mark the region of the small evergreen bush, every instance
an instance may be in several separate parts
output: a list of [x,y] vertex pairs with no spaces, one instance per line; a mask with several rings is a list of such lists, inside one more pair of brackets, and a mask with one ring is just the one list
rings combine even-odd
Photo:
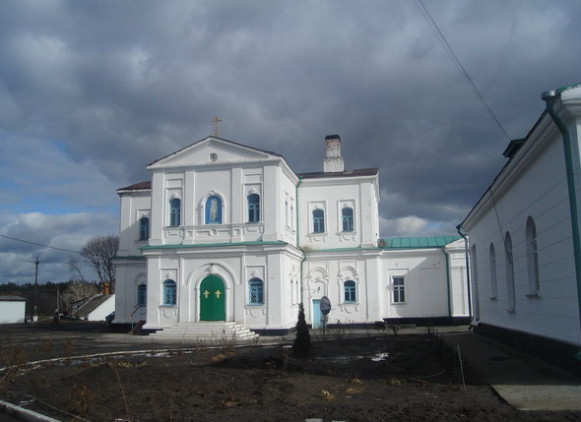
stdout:
[[296,326],[296,337],[292,348],[294,357],[304,358],[308,357],[310,352],[311,346],[311,340],[309,330],[305,319],[304,308],[302,302],[299,306],[298,320]]

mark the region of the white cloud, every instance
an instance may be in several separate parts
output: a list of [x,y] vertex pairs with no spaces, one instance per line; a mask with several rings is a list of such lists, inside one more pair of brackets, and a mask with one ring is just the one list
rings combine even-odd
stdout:
[[[4,215],[0,219],[0,234],[8,237],[0,237],[0,282],[30,282],[34,280],[34,262],[37,256],[42,263],[42,271],[39,276],[39,282],[52,281],[67,281],[70,276],[68,265],[69,256],[79,257],[76,251],[80,251],[90,238],[117,233],[117,215],[90,213],[80,213],[52,215],[35,212],[11,216]],[[87,268],[88,277],[94,277],[93,273]],[[47,248],[38,245],[45,245],[53,248]]]

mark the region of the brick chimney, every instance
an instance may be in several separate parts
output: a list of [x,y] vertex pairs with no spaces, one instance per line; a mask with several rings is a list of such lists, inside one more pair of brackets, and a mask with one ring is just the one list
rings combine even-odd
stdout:
[[341,153],[341,138],[337,135],[329,135],[325,137],[326,147],[326,156],[323,164],[325,173],[330,172],[344,172],[344,162]]

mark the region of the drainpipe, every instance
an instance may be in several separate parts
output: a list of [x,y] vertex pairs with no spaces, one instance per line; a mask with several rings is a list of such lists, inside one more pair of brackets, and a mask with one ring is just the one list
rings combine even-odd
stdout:
[[296,201],[296,205],[295,209],[296,217],[296,247],[303,253],[303,257],[300,263],[300,302],[303,306],[304,310],[303,291],[303,264],[306,259],[306,254],[304,250],[300,246],[300,240],[299,231],[300,227],[299,214],[299,210],[300,206],[299,201],[299,188],[303,181],[302,177],[299,177],[299,181],[296,187],[296,195],[295,193]]
[[449,255],[445,248],[447,248],[445,244],[441,249],[443,253],[445,258],[446,268],[447,294],[448,316],[449,320],[453,319],[452,318],[452,305],[451,300],[450,277],[450,270]]
[[469,257],[468,240],[466,235],[461,225],[455,226],[460,236],[464,239],[465,245],[465,254],[466,266],[467,284],[468,302],[469,318],[472,319],[472,300],[471,291],[470,276]]
[[570,135],[568,129],[555,110],[554,106],[556,100],[560,99],[561,91],[547,91],[542,94],[542,100],[546,102],[546,110],[561,133],[564,147],[565,161],[571,222],[576,278],[577,286],[579,317],[581,326],[581,241],[579,229],[579,216],[577,206],[576,190],[573,166]]

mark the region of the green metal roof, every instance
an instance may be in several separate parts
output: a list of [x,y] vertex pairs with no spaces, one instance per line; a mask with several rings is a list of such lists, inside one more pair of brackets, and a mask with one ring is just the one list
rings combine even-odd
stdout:
[[433,248],[440,248],[448,244],[461,238],[461,236],[434,236],[430,237],[413,237],[391,238],[381,239],[380,243],[383,249],[410,249]]

